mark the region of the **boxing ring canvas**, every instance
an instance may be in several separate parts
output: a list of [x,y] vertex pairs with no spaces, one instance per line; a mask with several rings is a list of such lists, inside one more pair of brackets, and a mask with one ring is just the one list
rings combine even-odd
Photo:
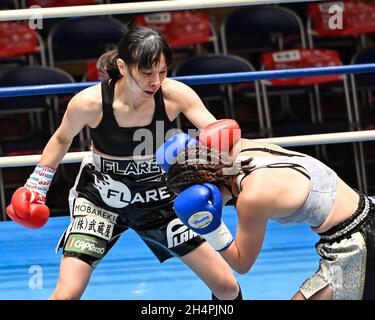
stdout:
[[[211,296],[210,291],[195,274],[178,259],[174,258],[160,264],[134,232],[127,231],[93,273],[90,283],[82,299],[103,300],[209,300]],[[56,244],[69,222],[69,216],[51,218],[43,228],[36,230],[27,229],[11,221],[0,223],[0,300],[14,300],[23,299],[27,300],[48,299],[56,284],[61,253],[55,254]],[[270,220],[261,253],[251,271],[244,275],[235,274],[242,288],[244,298],[250,300],[277,299],[289,299],[298,289],[301,283],[318,268],[319,258],[313,246],[319,239],[306,224],[284,226]],[[236,216],[233,206],[225,206],[223,218],[231,232],[235,234]]]

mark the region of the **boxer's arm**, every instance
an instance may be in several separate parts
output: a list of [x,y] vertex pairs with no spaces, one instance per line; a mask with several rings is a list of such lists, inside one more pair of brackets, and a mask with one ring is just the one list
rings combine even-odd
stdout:
[[197,128],[203,128],[212,123],[216,121],[216,119],[207,109],[201,99],[193,89],[181,82],[171,79],[166,79],[165,83],[163,83],[163,92],[167,102],[166,106],[167,112],[173,119],[181,113]]
[[222,256],[231,267],[237,272],[241,274],[247,273],[254,263],[261,249],[264,239],[268,218],[268,204],[264,202],[268,200],[260,195],[255,196],[251,196],[240,194],[236,206],[238,221],[235,239],[230,246],[226,250],[219,252]]
[[[73,139],[84,127],[94,121],[97,116],[98,118],[98,107],[90,97],[90,91],[86,92],[85,91],[90,89],[91,91],[95,88],[89,88],[73,97],[69,103],[60,125],[48,142],[43,151],[40,163],[50,166],[50,167],[57,168],[59,164],[70,147]],[[89,97],[85,97],[85,93],[89,95]]]
[[172,114],[174,119],[179,113],[183,113],[188,120],[194,124],[197,128],[201,129],[199,140],[204,144],[211,146],[223,151],[230,151],[232,147],[241,137],[241,132],[238,123],[232,119],[225,119],[217,120],[207,109],[198,95],[189,87],[181,82],[170,79],[168,79],[163,87],[163,92],[165,95],[167,101],[166,108],[168,115]]
[[37,165],[24,186],[17,189],[12,196],[10,205],[6,208],[7,214],[16,222],[30,228],[40,228],[47,222],[50,212],[49,208],[45,205],[47,193],[57,167],[68,150],[74,137],[90,120],[94,113],[92,106],[86,103],[84,94],[77,94],[70,102],[66,111],[61,125],[51,138],[44,149],[40,161]]

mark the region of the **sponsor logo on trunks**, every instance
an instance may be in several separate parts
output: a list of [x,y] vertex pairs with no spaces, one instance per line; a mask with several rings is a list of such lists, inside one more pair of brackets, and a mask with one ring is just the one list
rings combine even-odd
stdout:
[[68,251],[82,253],[101,259],[104,255],[106,250],[106,242],[100,239],[97,239],[93,237],[78,234],[74,234],[69,236],[64,250]]
[[166,230],[167,236],[168,248],[172,248],[177,246],[188,241],[189,240],[197,236],[197,234],[186,226],[184,225],[180,219],[176,218],[169,223],[167,227],[167,232]]
[[97,176],[93,174],[95,181],[93,185],[99,192],[102,199],[108,206],[115,208],[122,208],[126,206],[130,203],[131,199],[131,193],[129,189],[125,184],[118,181],[113,180],[109,175],[103,175],[103,180],[99,180]]
[[76,233],[93,235],[108,241],[111,239],[113,232],[114,224],[110,222],[99,217],[93,216],[85,216],[81,217],[79,216],[74,218],[70,232],[72,233]]
[[212,214],[208,211],[202,211],[194,214],[188,219],[189,225],[198,229],[207,227],[211,222],[212,222],[213,218]]
[[123,160],[114,160],[101,158],[101,163],[102,173],[109,173],[121,175],[130,175],[137,176],[147,174],[157,174],[162,172],[160,167],[154,158],[147,161]]
[[169,191],[167,186],[163,186],[158,188],[147,190],[141,193],[135,193],[133,198],[129,188],[124,183],[113,180],[109,175],[103,175],[103,180],[99,180],[95,174],[94,176],[95,181],[93,185],[98,191],[104,203],[113,208],[124,208],[130,204],[137,203],[145,203],[158,201],[170,198],[172,195]]
[[84,216],[88,215],[97,216],[111,222],[116,223],[118,216],[118,214],[109,211],[101,208],[95,205],[91,202],[84,198],[83,198],[77,197],[74,202],[73,213],[73,217],[80,216]]

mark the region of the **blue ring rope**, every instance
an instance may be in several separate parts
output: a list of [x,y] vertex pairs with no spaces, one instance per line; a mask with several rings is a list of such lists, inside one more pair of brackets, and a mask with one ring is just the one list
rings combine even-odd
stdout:
[[[304,68],[292,69],[259,71],[249,72],[227,73],[192,76],[171,77],[180,81],[188,85],[219,84],[235,83],[271,79],[290,78],[329,75],[347,74],[368,73],[375,72],[375,63],[363,64],[326,67]],[[0,87],[0,98],[4,97],[29,96],[38,95],[65,94],[78,92],[90,86],[97,84],[99,82],[83,82],[81,83],[53,84],[47,85],[16,86],[12,87]]]

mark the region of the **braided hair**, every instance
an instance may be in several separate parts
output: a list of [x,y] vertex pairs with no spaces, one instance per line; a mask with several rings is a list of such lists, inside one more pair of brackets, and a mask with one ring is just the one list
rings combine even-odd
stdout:
[[232,158],[228,153],[220,152],[216,149],[199,144],[186,148],[177,155],[176,163],[171,166],[168,172],[167,183],[170,189],[175,193],[179,193],[193,185],[207,182],[215,185],[219,187],[223,186],[230,191],[234,199],[236,198],[233,193],[231,183],[233,176],[237,175],[240,173],[250,173],[255,167],[251,163],[252,158],[241,162],[234,162]]

